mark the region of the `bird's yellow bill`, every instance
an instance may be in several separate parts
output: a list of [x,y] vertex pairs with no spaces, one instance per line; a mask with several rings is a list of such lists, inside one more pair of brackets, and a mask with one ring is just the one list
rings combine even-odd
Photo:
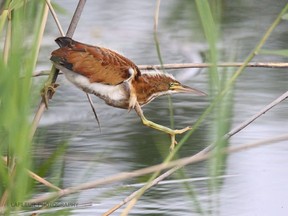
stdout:
[[197,89],[184,85],[177,85],[179,86],[174,86],[173,89],[175,91],[181,93],[179,92],[184,93],[191,93],[195,94],[199,96],[206,96],[207,94]]

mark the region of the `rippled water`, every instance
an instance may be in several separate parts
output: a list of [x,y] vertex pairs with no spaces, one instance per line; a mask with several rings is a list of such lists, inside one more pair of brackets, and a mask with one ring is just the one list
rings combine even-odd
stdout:
[[[58,89],[41,121],[38,136],[39,141],[35,155],[38,159],[47,158],[64,141],[68,141],[68,149],[64,156],[63,173],[61,187],[65,188],[85,182],[159,163],[163,160],[162,154],[167,153],[169,137],[155,130],[143,126],[136,113],[110,107],[97,98],[93,97],[101,123],[101,134],[94,118],[85,94],[67,82],[63,76],[58,81],[61,85]],[[209,177],[206,163],[200,163],[186,167],[186,177],[197,194],[197,198],[205,212],[215,215],[288,215],[287,191],[288,169],[288,142],[283,142],[278,144],[245,151],[230,155],[227,159],[222,182],[217,193],[217,205],[212,204],[207,181],[197,177]],[[118,1],[98,1],[88,1],[74,38],[87,43],[100,45],[119,51],[138,64],[159,64],[153,38],[153,20],[155,5],[152,1],[134,1],[130,0]],[[266,1],[245,1],[226,1],[223,7],[223,22],[219,45],[219,49],[224,53],[223,61],[243,61],[284,6],[285,1]],[[190,1],[183,0],[179,1],[165,0],[161,5],[159,28],[159,40],[164,63],[199,62],[203,61],[201,55],[207,48],[199,29],[198,17]],[[236,126],[257,112],[286,91],[288,78],[287,69],[259,69],[251,68],[246,70],[236,83],[232,126]],[[132,211],[130,215],[197,215],[195,204],[187,194],[187,190],[176,175],[154,188],[144,195]],[[136,183],[144,182],[145,178],[139,178],[83,192],[73,196],[78,204],[93,203],[93,206],[71,211],[76,215],[99,215],[119,202],[139,187]],[[274,108],[231,139],[230,145],[236,145],[287,133],[288,125],[287,101]],[[179,128],[193,124],[209,104],[209,98],[186,95],[173,95],[173,99],[175,126]],[[197,152],[209,144],[211,140],[211,120],[207,119],[179,152],[180,156],[187,156]],[[170,126],[168,98],[164,96],[154,101],[143,109],[149,119],[164,125]],[[206,70],[185,69],[187,70],[169,71],[184,83],[208,92],[207,75]],[[38,70],[50,68],[48,59],[51,51],[57,47],[52,40],[59,35],[51,18],[45,38]],[[269,39],[265,48],[276,49],[287,48],[287,21],[280,25]],[[66,0],[58,3],[68,10],[60,19],[63,27],[67,28],[76,4]],[[265,56],[256,57],[255,61],[287,61],[287,58]],[[36,82],[43,82],[44,78],[35,78]],[[55,173],[51,172],[50,180]]]

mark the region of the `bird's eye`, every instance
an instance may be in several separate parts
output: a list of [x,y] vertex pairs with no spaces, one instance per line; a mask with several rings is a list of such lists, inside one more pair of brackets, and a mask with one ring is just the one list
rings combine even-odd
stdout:
[[173,87],[174,85],[174,83],[172,82],[170,83],[169,84],[169,88]]
[[178,83],[176,82],[172,82],[170,83],[169,84],[169,89],[172,89],[178,85]]

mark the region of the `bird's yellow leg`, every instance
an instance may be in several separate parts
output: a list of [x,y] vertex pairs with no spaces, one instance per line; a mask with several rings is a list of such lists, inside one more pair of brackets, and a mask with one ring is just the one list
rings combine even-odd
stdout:
[[189,126],[182,129],[178,129],[174,130],[170,128],[166,127],[162,125],[160,125],[149,120],[145,117],[141,108],[139,104],[137,103],[136,102],[135,109],[136,113],[138,114],[141,119],[143,123],[143,124],[147,126],[163,132],[169,134],[171,138],[171,141],[170,150],[173,150],[177,142],[175,138],[175,137],[177,134],[181,134],[187,131],[192,129],[192,127],[189,127]]

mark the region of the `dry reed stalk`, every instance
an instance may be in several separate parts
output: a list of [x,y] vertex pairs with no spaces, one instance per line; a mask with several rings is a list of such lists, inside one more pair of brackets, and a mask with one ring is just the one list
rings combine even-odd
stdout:
[[[159,70],[163,69],[168,70],[174,69],[173,70],[183,69],[196,68],[207,68],[212,67],[212,64],[208,63],[177,63],[173,64],[153,65],[138,65],[139,70],[155,70],[155,69]],[[286,62],[251,62],[246,65],[246,67],[259,68],[288,68],[288,63]],[[245,63],[239,62],[224,62],[216,65],[216,67],[240,67]],[[50,71],[51,70],[42,70],[44,71],[35,72],[32,77],[45,76],[49,75]]]
[[[287,91],[279,97],[266,106],[261,110],[233,129],[229,132],[221,139],[226,140],[227,140],[242,130],[249,125],[258,118],[283,101],[288,98],[288,91]],[[147,190],[156,185],[161,181],[168,177],[184,166],[176,166],[162,174],[147,185]],[[133,199],[142,188],[139,189],[128,196],[122,201],[107,211],[104,215],[107,216],[109,215],[127,203]],[[206,148],[194,155],[190,157],[200,157],[204,155],[207,155],[215,146],[215,144],[210,144],[210,145],[206,147]]]
[[[48,181],[41,177],[35,173],[27,169],[27,171],[30,177],[35,180],[50,188],[58,191],[62,189],[54,185]],[[7,157],[2,157],[3,162],[7,165]]]
[[[26,201],[27,204],[45,202],[53,199],[58,198],[79,192],[85,190],[90,189],[94,189],[100,186],[124,180],[141,176],[151,173],[160,171],[174,167],[182,167],[191,164],[197,163],[208,159],[214,156],[211,152],[206,153],[194,155],[176,160],[171,162],[158,164],[150,167],[144,168],[130,172],[125,172],[121,173],[99,180],[89,182],[77,185],[78,186],[69,187],[60,191],[54,192],[40,196],[37,198],[31,199]],[[279,142],[288,141],[288,133],[284,134],[267,139],[240,145],[233,147],[229,147],[223,150],[221,154],[227,154],[234,153],[253,148],[265,145],[278,143]]]

